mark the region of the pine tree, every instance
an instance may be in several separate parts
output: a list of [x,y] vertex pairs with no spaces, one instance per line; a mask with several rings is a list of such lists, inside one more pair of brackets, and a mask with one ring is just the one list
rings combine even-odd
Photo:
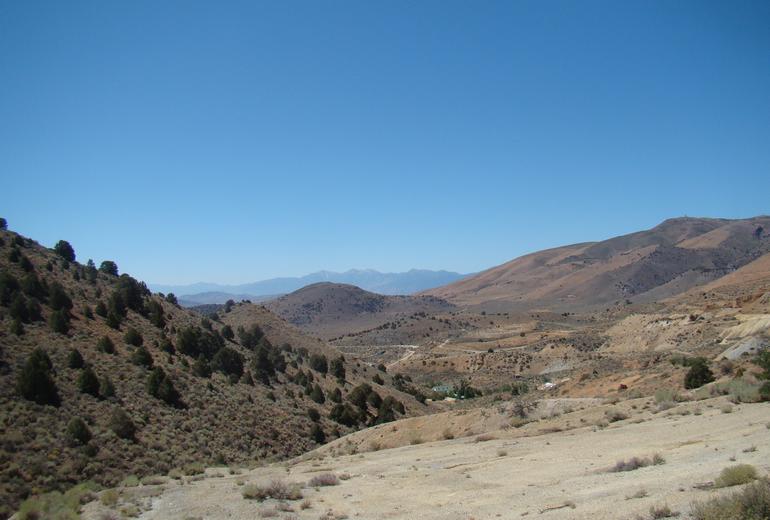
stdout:
[[69,262],[74,262],[76,257],[75,252],[72,246],[66,241],[62,240],[59,240],[54,247],[54,251],[60,256]]
[[41,348],[37,348],[32,352],[18,376],[16,385],[18,393],[24,398],[43,405],[47,404],[57,406],[61,403],[56,386],[52,376],[53,365],[47,354]]

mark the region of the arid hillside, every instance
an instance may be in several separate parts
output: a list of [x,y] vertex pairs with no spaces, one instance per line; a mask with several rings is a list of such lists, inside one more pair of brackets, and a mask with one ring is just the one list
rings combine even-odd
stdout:
[[473,306],[493,311],[545,307],[557,309],[584,309],[588,307],[627,301],[641,303],[659,301],[712,282],[752,262],[770,251],[770,216],[740,220],[689,218],[670,219],[651,229],[602,241],[567,246],[526,255],[455,283],[422,293],[444,299],[460,306]]
[[65,489],[83,480],[114,486],[124,479],[171,472],[195,474],[202,465],[216,463],[250,463],[298,455],[325,441],[362,427],[429,410],[411,396],[409,382],[399,381],[397,391],[390,376],[350,358],[299,331],[264,308],[246,303],[226,307],[210,319],[179,307],[172,295],[151,294],[143,283],[119,272],[114,262],[79,264],[70,245],[61,241],[53,251],[11,231],[0,231],[0,475],[0,516],[5,517],[30,495]]
[[454,306],[439,298],[425,295],[417,296],[397,296],[376,294],[351,285],[328,283],[317,283],[305,287],[288,295],[265,303],[267,308],[302,330],[327,340],[362,331],[386,326],[390,322],[415,314],[434,314],[451,311]]

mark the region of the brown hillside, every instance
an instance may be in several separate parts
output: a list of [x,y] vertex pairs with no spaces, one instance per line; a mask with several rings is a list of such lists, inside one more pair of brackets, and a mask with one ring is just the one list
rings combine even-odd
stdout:
[[753,261],[770,250],[770,237],[766,232],[759,238],[754,234],[758,227],[770,230],[770,216],[742,220],[687,218],[670,219],[652,229],[593,243],[579,244],[533,253],[452,284],[422,293],[442,298],[461,306],[481,306],[492,309],[521,308],[539,306],[570,308],[598,305],[629,299],[640,303],[664,299],[717,279]]
[[330,283],[318,283],[307,286],[292,293],[265,304],[268,309],[304,331],[328,340],[359,331],[375,328],[389,322],[417,313],[427,313],[431,314],[450,311],[454,306],[439,298],[425,295],[415,296],[389,296],[372,293],[351,285]]
[[[9,231],[0,231],[0,455],[0,515],[6,517],[26,496],[66,488],[85,479],[112,486],[129,475],[165,474],[176,467],[194,473],[194,463],[249,463],[293,456],[315,447],[323,436],[329,439],[365,425],[425,410],[409,395],[390,388],[392,377],[382,373],[383,384],[370,384],[381,398],[395,397],[384,405],[370,395],[362,408],[349,402],[352,388],[373,379],[376,370],[352,359],[343,361],[344,379],[331,374],[339,354],[319,341],[308,338],[265,309],[247,303],[222,312],[222,321],[206,319],[146,290],[145,285],[126,275],[116,276],[65,259],[49,249]],[[24,370],[37,348],[51,361],[51,369]],[[136,429],[134,436],[113,426],[112,416],[123,411]],[[84,422],[92,437],[74,435],[69,425],[77,417]],[[59,399],[44,399],[45,380],[53,381]],[[114,344],[114,353],[98,345],[105,336]],[[262,329],[245,340],[238,333],[238,326],[252,332]],[[308,415],[309,407],[321,412],[315,423]],[[333,390],[340,390],[340,405],[332,401]],[[70,354],[75,349],[83,359],[83,367]],[[399,380],[398,387],[411,392],[409,384]],[[242,372],[233,359],[242,359]],[[92,371],[96,384],[87,384]],[[226,325],[235,332],[229,340]],[[319,368],[321,358],[329,370]],[[206,374],[206,364],[214,373]]]

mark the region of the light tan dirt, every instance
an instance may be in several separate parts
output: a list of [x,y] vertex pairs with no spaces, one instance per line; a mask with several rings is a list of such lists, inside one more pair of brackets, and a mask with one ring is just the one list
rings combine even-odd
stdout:
[[[740,463],[753,464],[762,475],[770,470],[770,404],[742,404],[725,413],[719,409],[726,402],[721,398],[681,405],[680,410],[701,410],[683,416],[674,410],[653,414],[649,410],[599,429],[593,426],[524,438],[513,438],[513,430],[495,432],[486,443],[470,437],[332,458],[310,457],[301,462],[258,468],[238,476],[212,476],[182,485],[169,483],[161,496],[143,499],[149,509],[139,517],[146,520],[200,518],[254,519],[271,513],[277,503],[271,499],[262,503],[242,498],[242,483],[266,483],[274,479],[303,484],[313,476],[324,472],[351,476],[336,486],[302,490],[311,508],[301,510],[299,501],[288,502],[293,512],[278,512],[276,518],[318,519],[330,511],[339,518],[384,519],[427,519],[456,520],[534,517],[548,519],[632,519],[640,515],[647,518],[650,507],[666,504],[686,517],[692,501],[706,499],[725,490],[703,490],[693,487],[713,480],[723,468]],[[666,463],[621,473],[606,472],[617,460],[662,454]],[[84,518],[96,519],[105,510],[97,501],[85,507]],[[642,498],[629,498],[641,490],[647,494]]]

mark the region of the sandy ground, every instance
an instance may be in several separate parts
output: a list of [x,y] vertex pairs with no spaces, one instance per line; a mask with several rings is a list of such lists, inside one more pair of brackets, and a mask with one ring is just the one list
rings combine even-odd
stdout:
[[[756,466],[761,475],[770,470],[770,403],[734,405],[731,413],[722,412],[722,398],[680,405],[679,411],[699,409],[698,413],[679,414],[677,409],[652,414],[649,410],[603,428],[588,426],[561,432],[515,438],[510,429],[492,433],[492,440],[479,442],[474,438],[461,438],[338,457],[311,454],[303,460],[259,468],[233,476],[224,468],[207,470],[207,477],[181,485],[175,481],[150,491],[150,485],[124,491],[124,499],[144,494],[143,499],[133,499],[145,511],[138,517],[146,520],[219,519],[250,519],[266,517],[311,519],[325,518],[474,520],[534,516],[550,519],[618,519],[648,517],[650,507],[666,504],[686,517],[691,503],[728,490],[700,490],[693,486],[713,480],[724,467],[744,462]],[[242,496],[243,483],[265,484],[275,479],[302,484],[322,472],[350,477],[334,487],[303,488],[306,510],[300,507],[301,501],[288,501],[288,511],[276,511],[277,501],[246,500]],[[617,460],[662,454],[666,463],[621,473],[606,472]],[[83,518],[99,519],[105,508],[97,501],[86,506]],[[647,494],[642,498],[628,498],[642,490]]]

